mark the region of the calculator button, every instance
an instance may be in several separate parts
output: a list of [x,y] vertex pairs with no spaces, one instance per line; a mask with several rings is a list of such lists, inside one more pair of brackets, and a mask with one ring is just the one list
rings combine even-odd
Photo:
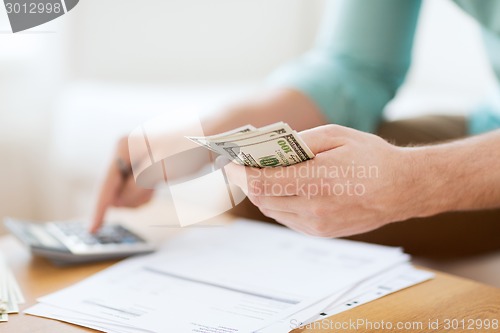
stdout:
[[112,247],[123,245],[133,245],[141,243],[144,243],[144,240],[127,229],[120,225],[104,225],[97,234],[92,234],[88,232],[87,228],[83,223],[73,222],[58,222],[53,223],[60,232],[65,240],[71,248],[89,249],[106,248],[110,249]]
[[123,243],[131,244],[134,243],[138,242],[137,238],[129,236],[122,238]]

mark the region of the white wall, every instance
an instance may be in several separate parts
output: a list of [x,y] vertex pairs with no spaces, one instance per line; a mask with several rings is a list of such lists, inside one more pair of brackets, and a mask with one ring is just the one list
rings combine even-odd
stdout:
[[[51,110],[62,79],[62,41],[61,34],[55,32],[61,23],[53,22],[29,32],[14,35],[10,33],[7,16],[3,4],[0,8],[0,222],[4,216],[12,216],[24,218],[40,218],[40,202],[44,195],[44,190],[38,186],[40,180],[44,175],[44,169],[50,132]],[[2,223],[0,223],[0,233],[2,230]]]
[[207,1],[197,0],[149,0],[140,2],[123,0],[85,0],[74,12],[74,31],[71,44],[71,56],[74,73],[77,77],[104,79],[115,79],[170,82],[189,81],[201,82],[255,80],[261,79],[281,62],[301,53],[311,45],[323,0],[254,0],[250,1],[218,0]]

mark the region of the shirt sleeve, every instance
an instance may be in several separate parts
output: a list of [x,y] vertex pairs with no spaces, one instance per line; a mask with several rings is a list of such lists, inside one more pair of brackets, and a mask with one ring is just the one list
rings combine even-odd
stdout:
[[314,48],[298,59],[281,67],[270,76],[269,81],[270,85],[298,89],[314,101],[330,122],[369,132],[373,132],[381,119],[384,107],[394,96],[396,91],[403,81],[410,64],[412,47],[421,0],[338,0],[328,2],[324,18]]
[[[491,92],[483,102],[475,107],[468,116],[468,134],[475,135],[495,130],[500,128],[500,86],[496,86],[498,88]],[[500,52],[500,35],[489,29],[483,27],[482,32],[485,48],[492,66],[497,78],[500,79]]]

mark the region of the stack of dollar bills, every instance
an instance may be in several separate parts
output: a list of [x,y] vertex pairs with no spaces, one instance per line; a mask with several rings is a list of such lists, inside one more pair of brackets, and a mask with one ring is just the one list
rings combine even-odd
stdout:
[[213,151],[239,164],[246,166],[259,168],[268,167],[287,166],[313,159],[314,155],[309,148],[296,132],[291,129],[289,125],[283,122],[279,122],[264,127],[258,128],[248,125],[223,133],[215,135],[203,137],[187,137],[192,141]]
[[24,298],[12,272],[7,265],[6,261],[1,252],[0,255],[0,322],[8,322],[8,314],[19,313],[19,304],[24,303]]

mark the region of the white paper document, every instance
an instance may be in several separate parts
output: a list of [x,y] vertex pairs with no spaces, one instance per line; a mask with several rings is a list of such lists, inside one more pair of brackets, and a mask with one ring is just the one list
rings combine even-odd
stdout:
[[332,315],[431,278],[431,274],[417,270],[408,264],[409,257],[399,249],[349,241],[312,238],[281,227],[245,220],[241,220],[228,226],[187,230],[175,238],[168,241],[157,253],[125,260],[73,286],[39,299],[39,304],[27,310],[26,313],[65,321],[107,332],[173,332],[223,333],[246,332],[289,332],[292,328],[290,322],[306,323]]

